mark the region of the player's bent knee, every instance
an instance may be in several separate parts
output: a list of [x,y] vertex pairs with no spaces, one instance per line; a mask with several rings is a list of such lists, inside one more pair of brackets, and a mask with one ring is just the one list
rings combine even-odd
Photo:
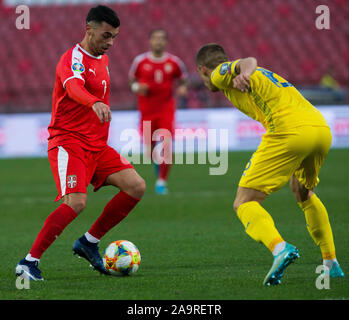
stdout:
[[233,205],[235,212],[237,212],[238,208],[242,203],[236,199],[235,198]]
[[249,202],[252,200],[247,200],[243,201],[239,200],[235,200],[233,204],[234,209],[237,214],[237,212],[239,207],[243,204],[247,202]]
[[234,201],[233,206],[236,213],[237,213],[239,207],[243,204],[250,201],[250,200],[245,199],[245,200],[241,198],[236,198]]
[[237,212],[239,207],[243,204],[247,202],[255,201],[259,203],[262,203],[263,201],[267,196],[268,195],[264,193],[259,191],[253,190],[247,190],[247,192],[238,192],[234,201],[233,205],[235,212]]
[[145,192],[146,188],[146,184],[143,178],[139,177],[138,177],[132,181],[123,191],[127,193],[133,197],[139,199],[142,197]]
[[255,201],[262,204],[263,200],[267,197],[267,194],[263,193],[263,192],[251,189],[245,188],[240,188],[239,186],[236,197],[233,204],[234,209],[237,213],[238,208],[243,204],[247,202]]
[[82,212],[85,209],[86,205],[86,201],[81,201],[79,202],[78,202],[74,205],[76,213],[78,214]]
[[146,184],[144,179],[140,178],[139,178],[135,184],[134,187],[134,192],[137,196],[137,198],[139,198],[143,196],[145,192],[146,188]]
[[87,201],[87,195],[82,193],[74,193],[64,196],[63,201],[63,202],[69,206],[78,214],[82,212],[85,209]]

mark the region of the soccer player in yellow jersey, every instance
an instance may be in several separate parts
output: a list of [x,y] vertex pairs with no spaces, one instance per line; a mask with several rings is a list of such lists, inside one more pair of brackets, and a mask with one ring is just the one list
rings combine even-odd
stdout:
[[285,241],[276,228],[273,219],[261,205],[262,201],[270,194],[279,190],[289,181],[291,188],[300,207],[304,213],[308,230],[313,240],[320,248],[325,269],[331,277],[345,277],[336,259],[334,242],[331,227],[326,209],[313,190],[318,183],[318,174],[329,150],[332,140],[330,129],[321,113],[301,95],[291,83],[269,70],[257,66],[257,61],[252,57],[230,61],[222,47],[216,44],[207,44],[200,48],[196,57],[196,64],[199,72],[206,86],[213,92],[222,91],[235,107],[250,117],[262,123],[266,131],[258,148],[248,163],[240,180],[234,204],[234,208],[248,235],[255,240],[262,243],[272,252],[274,259],[272,266],[264,280],[264,285],[276,285],[280,283],[286,267],[299,257],[298,249]]

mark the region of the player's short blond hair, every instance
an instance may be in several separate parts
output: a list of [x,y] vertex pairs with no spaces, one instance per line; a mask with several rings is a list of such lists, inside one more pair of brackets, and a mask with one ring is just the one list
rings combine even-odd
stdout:
[[199,66],[204,66],[208,68],[213,69],[217,67],[220,64],[229,60],[222,46],[219,45],[214,43],[210,43],[201,47],[197,53],[196,58],[196,65]]

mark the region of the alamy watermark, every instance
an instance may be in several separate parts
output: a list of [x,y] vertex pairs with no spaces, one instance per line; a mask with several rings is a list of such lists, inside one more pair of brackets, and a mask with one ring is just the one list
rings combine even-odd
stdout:
[[15,285],[17,289],[21,290],[24,289],[30,289],[30,280],[28,275],[29,273],[29,269],[25,266],[21,266],[22,268],[23,273],[20,275],[16,277]]
[[[330,10],[328,6],[326,5],[321,4],[316,7],[315,12],[318,16],[315,21],[315,25],[318,30],[324,30],[322,29],[329,30],[330,28]],[[26,30],[30,29],[30,10],[28,6],[26,5],[18,5],[15,11],[18,16],[16,19],[15,24],[17,29],[20,30],[26,29]]]
[[[151,121],[143,121],[142,129],[142,136],[137,129],[131,128],[123,130],[120,136],[120,140],[127,143],[121,149],[121,155],[125,156],[130,163],[135,164],[149,164],[153,163],[158,164],[199,164],[201,165],[210,164],[209,171],[209,175],[224,175],[228,169],[228,144],[229,138],[228,133],[229,129],[209,129],[205,130],[201,128],[194,129],[184,129],[178,128],[174,130],[174,136],[168,129],[157,129],[152,134],[151,125]],[[194,150],[197,150],[197,162],[195,155]],[[142,154],[141,146],[144,146]],[[149,147],[153,144],[153,148]]]
[[315,285],[318,290],[326,289],[330,289],[330,280],[329,269],[327,266],[323,265],[318,265],[315,272],[320,275],[316,278]]
[[27,30],[30,29],[30,10],[28,6],[26,5],[21,5],[17,6],[15,11],[18,15],[15,22],[15,25],[18,30],[23,30],[23,29]]
[[330,28],[330,10],[328,6],[326,5],[318,5],[315,11],[318,16],[315,21],[315,25],[318,30],[324,30],[322,29],[329,30]]

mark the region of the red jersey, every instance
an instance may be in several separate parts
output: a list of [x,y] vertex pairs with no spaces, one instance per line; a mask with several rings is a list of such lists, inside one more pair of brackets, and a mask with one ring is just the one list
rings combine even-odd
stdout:
[[109,106],[109,86],[110,82],[108,66],[108,56],[102,55],[97,57],[90,54],[78,44],[63,54],[56,68],[56,76],[53,94],[51,123],[48,128],[49,134],[48,150],[61,145],[75,143],[88,150],[97,151],[106,146],[107,142],[110,122],[101,123],[98,117],[90,106],[83,105],[70,98],[65,87],[67,81],[76,78],[84,82],[84,88],[92,95],[96,97],[96,101],[100,101]]
[[138,95],[138,107],[143,117],[165,112],[175,112],[175,100],[173,96],[173,87],[175,79],[186,78],[186,69],[184,63],[177,57],[166,52],[161,58],[154,57],[150,51],[137,56],[132,63],[129,73],[129,79],[135,79],[140,83],[145,83],[149,86],[148,94],[145,96]]

